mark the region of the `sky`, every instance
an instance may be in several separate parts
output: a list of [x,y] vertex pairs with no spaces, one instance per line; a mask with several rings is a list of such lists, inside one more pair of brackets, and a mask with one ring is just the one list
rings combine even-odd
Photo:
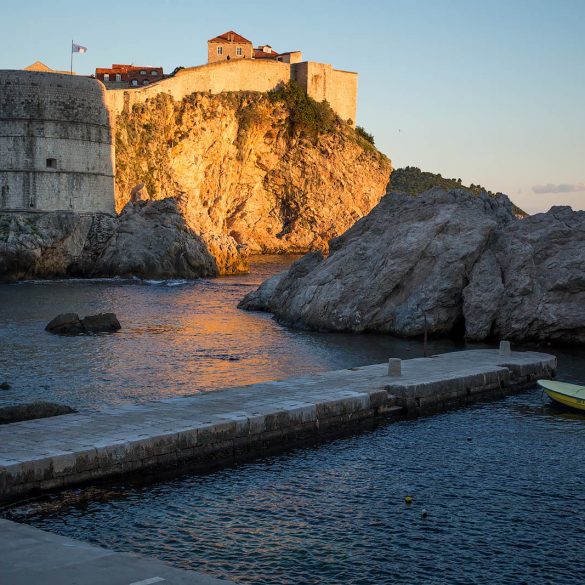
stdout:
[[69,69],[71,40],[88,48],[87,54],[75,54],[74,71],[86,75],[113,63],[162,66],[169,73],[177,66],[193,66],[207,62],[206,40],[231,29],[258,44],[271,44],[276,51],[303,50],[303,58],[359,73],[357,123],[374,135],[378,148],[392,159],[394,168],[409,165],[508,194],[515,203],[530,213],[548,210],[553,205],[570,205],[575,209],[585,209],[585,0],[297,0],[293,2],[239,1],[138,1],[0,0],[2,31],[0,38],[0,69],[20,69],[39,59],[54,69]]

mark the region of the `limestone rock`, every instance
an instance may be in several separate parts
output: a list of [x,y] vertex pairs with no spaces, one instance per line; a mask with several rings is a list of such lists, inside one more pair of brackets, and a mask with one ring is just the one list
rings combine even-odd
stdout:
[[59,335],[77,335],[89,333],[97,333],[114,332],[120,330],[121,326],[115,314],[113,313],[103,313],[87,316],[81,319],[77,313],[66,313],[59,315],[49,322],[45,328],[48,332]]
[[504,196],[473,195],[467,192],[434,189],[416,198],[393,194],[385,197],[371,213],[340,237],[331,242],[329,258],[310,253],[303,257],[286,272],[265,282],[241,302],[241,308],[273,312],[280,321],[294,326],[337,331],[375,331],[408,336],[420,335],[425,332],[442,335],[464,334],[473,339],[484,339],[495,336],[521,340],[533,339],[585,343],[585,212],[574,212],[568,208],[553,208],[550,212],[522,219],[516,219],[510,201]]
[[90,333],[97,333],[114,332],[121,329],[120,323],[114,313],[100,313],[100,314],[84,317],[81,321],[84,331]]
[[106,238],[114,231],[115,219],[99,213],[93,216],[67,212],[39,213],[0,213],[0,281],[34,278],[50,278],[67,276],[71,265],[80,260],[86,247],[93,247],[92,227],[95,222],[103,223],[102,230],[107,232]]
[[149,201],[150,197],[148,190],[144,184],[145,183],[139,183],[130,191],[130,202],[135,203],[141,201]]
[[585,343],[585,211],[575,212],[569,207],[554,207],[548,212],[535,215],[513,223],[498,232],[490,248],[482,257],[472,273],[470,283],[464,291],[464,311],[468,338],[482,339],[489,335],[506,338],[560,341],[570,343]]
[[172,198],[164,200],[130,203],[117,219],[103,214],[86,215],[64,212],[42,213],[0,213],[0,282],[27,278],[136,276],[142,278],[195,278],[247,271],[248,251],[229,236],[218,234],[197,234],[187,225],[178,200]]
[[[250,253],[294,253],[326,248],[330,239],[342,233],[377,204],[384,192],[391,169],[390,161],[370,144],[361,139],[349,125],[339,122],[335,131],[311,137],[290,134],[291,120],[286,108],[263,94],[230,94],[210,95],[199,93],[175,102],[170,95],[162,94],[119,115],[116,126],[116,177],[117,209],[122,211],[139,182],[147,185],[151,198],[162,199],[182,194],[182,212],[189,227],[206,238],[230,236],[237,245],[245,245]],[[226,252],[220,245],[220,255]]]
[[58,335],[78,335],[85,332],[85,329],[77,313],[66,313],[59,315],[49,322],[45,328],[46,331]]
[[172,278],[192,278],[217,275],[219,271],[214,258],[206,247],[202,239],[188,228],[173,199],[158,201],[129,203],[118,219],[117,228],[89,270],[90,274],[97,276],[134,276],[159,279]]

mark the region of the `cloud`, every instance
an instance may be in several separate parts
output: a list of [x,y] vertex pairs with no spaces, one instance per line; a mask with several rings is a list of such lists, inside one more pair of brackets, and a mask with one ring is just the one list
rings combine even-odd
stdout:
[[551,194],[569,193],[580,192],[585,191],[585,183],[569,184],[549,184],[543,185],[536,185],[532,187],[533,192],[539,194]]

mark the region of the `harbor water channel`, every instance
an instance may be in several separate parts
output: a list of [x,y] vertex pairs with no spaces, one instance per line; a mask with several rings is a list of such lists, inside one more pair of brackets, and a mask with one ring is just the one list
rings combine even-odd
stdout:
[[[576,584],[585,575],[585,416],[556,410],[537,388],[502,400],[484,402],[425,418],[377,425],[361,432],[208,473],[112,482],[71,489],[3,510],[4,517],[108,548],[160,558],[174,565],[245,583],[273,584],[472,583]],[[0,406],[43,400],[69,405],[81,411],[148,401],[304,374],[382,362],[389,357],[413,358],[424,355],[423,343],[378,335],[330,334],[291,330],[276,323],[269,315],[239,311],[236,302],[266,278],[289,265],[292,257],[255,258],[250,275],[193,281],[43,281],[0,286],[0,382],[7,381],[11,388],[0,391]],[[124,328],[114,335],[58,338],[43,331],[46,323],[58,313],[75,311],[83,315],[113,310]],[[585,384],[585,362],[583,349],[551,346],[537,349],[559,356],[558,379]],[[446,340],[430,340],[429,354],[484,346]]]

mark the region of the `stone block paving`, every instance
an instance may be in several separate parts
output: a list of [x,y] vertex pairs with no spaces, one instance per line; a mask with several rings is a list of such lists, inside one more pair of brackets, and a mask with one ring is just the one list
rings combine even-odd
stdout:
[[226,585],[232,581],[219,580],[196,572],[174,568],[160,561],[139,556],[111,551],[86,543],[53,534],[24,525],[0,519],[0,584],[5,585],[152,585],[158,583],[165,585]]
[[410,398],[423,396],[427,402],[453,391],[472,391],[476,388],[500,388],[510,380],[554,370],[557,359],[547,354],[528,352],[500,355],[497,350],[474,350],[401,361],[401,375],[389,375],[388,363],[232,388],[143,404],[106,408],[97,413],[79,413],[0,426],[0,500],[40,490],[57,488],[121,472],[130,472],[157,464],[163,465],[189,460],[214,444],[229,450],[229,442],[269,435],[274,443],[275,432],[285,443],[288,430],[312,424],[319,431],[319,424],[330,420],[343,421],[377,413],[381,406],[400,409],[393,400],[397,396],[405,406]]

